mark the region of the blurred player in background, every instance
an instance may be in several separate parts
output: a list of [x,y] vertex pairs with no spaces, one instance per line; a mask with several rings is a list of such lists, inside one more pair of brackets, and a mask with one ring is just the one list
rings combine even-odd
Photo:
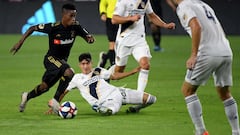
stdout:
[[90,53],[82,53],[79,57],[79,66],[82,72],[82,73],[75,74],[72,80],[64,93],[66,94],[74,88],[79,88],[80,93],[83,97],[92,107],[92,109],[101,114],[106,115],[111,115],[117,113],[120,109],[123,104],[136,104],[136,106],[130,106],[126,113],[138,113],[141,109],[151,105],[156,102],[156,97],[150,94],[139,91],[134,90],[127,88],[120,87],[116,87],[110,84],[105,80],[113,80],[120,79],[134,74],[141,69],[138,67],[128,72],[118,73],[114,73],[114,69],[110,68],[109,70],[99,67],[95,68],[92,68],[92,59]]
[[230,86],[232,86],[232,50],[219,21],[218,20],[213,9],[205,3],[199,0],[171,0],[176,4],[177,8],[177,14],[181,23],[184,28],[192,38],[192,45],[191,54],[189,58],[186,63],[187,71],[184,82],[182,86],[182,92],[185,97],[187,108],[193,123],[196,131],[196,135],[208,135],[204,122],[202,113],[202,109],[201,104],[196,92],[199,86],[205,84],[210,76],[213,75],[215,86],[221,100],[222,100],[227,118],[231,126],[232,130],[232,135],[240,135],[238,109],[237,104],[235,100],[232,96],[230,90]]
[[175,29],[175,23],[166,23],[157,16],[153,11],[150,2],[147,0],[143,1],[127,0],[119,0],[116,5],[112,20],[113,24],[120,24],[117,36],[115,48],[116,56],[116,63],[115,72],[123,72],[126,66],[129,56],[132,55],[139,64],[141,68],[138,78],[137,90],[144,91],[147,84],[150,65],[151,54],[150,53],[149,47],[146,41],[145,36],[144,16],[147,14],[153,23],[158,26],[163,27],[169,29]]
[[[152,22],[150,18],[148,19],[149,21],[149,23],[151,31],[152,36],[154,43],[154,49],[152,50],[157,51],[163,52],[161,51],[165,50],[160,46],[161,40],[161,27],[156,25]],[[162,11],[161,0],[150,0],[150,2],[152,6],[154,13],[161,18],[163,17],[162,15]]]
[[19,108],[19,112],[23,112],[26,106],[26,103],[31,99],[41,95],[46,92],[59,80],[59,84],[53,99],[53,103],[49,104],[50,107],[53,107],[53,110],[57,111],[56,108],[58,109],[58,103],[61,96],[71,80],[74,75],[74,71],[72,70],[67,62],[69,54],[75,40],[76,36],[80,36],[85,39],[89,43],[93,43],[95,38],[91,35],[76,21],[76,17],[77,11],[74,5],[70,4],[66,4],[62,6],[62,18],[61,22],[54,23],[42,24],[32,26],[24,33],[22,37],[17,44],[14,45],[10,51],[14,54],[20,49],[27,37],[28,37],[35,31],[42,32],[48,34],[49,42],[49,49],[44,59],[44,66],[46,70],[42,78],[42,82],[38,85],[30,92],[24,92],[22,95],[22,99]]
[[115,64],[115,53],[114,49],[115,43],[118,27],[118,25],[112,23],[111,21],[115,6],[117,0],[100,0],[99,7],[100,12],[101,20],[105,22],[106,26],[106,33],[108,38],[109,44],[109,49],[107,53],[101,52],[99,56],[98,68],[99,67],[100,67],[104,68],[106,64],[108,59],[109,59],[110,63],[110,67],[111,66]]
[[[156,51],[163,52],[164,50],[165,49],[161,47],[161,36],[162,38],[161,28],[162,27],[158,26],[152,22],[150,18],[148,18],[152,36],[154,42],[154,46],[153,50]],[[163,18],[162,7],[161,0],[150,0],[150,2],[152,6],[154,13],[161,18]],[[170,0],[166,0],[166,2],[173,10],[175,13],[175,7]]]

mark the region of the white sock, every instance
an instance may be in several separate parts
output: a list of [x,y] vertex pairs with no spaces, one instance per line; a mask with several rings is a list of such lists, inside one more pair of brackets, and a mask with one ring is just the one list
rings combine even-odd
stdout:
[[198,135],[203,134],[206,130],[202,114],[202,109],[201,104],[199,100],[197,95],[195,94],[193,94],[193,95],[185,97],[185,99],[187,106],[188,111],[193,123],[195,127],[196,133]]
[[138,76],[138,83],[137,90],[143,92],[144,92],[145,89],[148,81],[149,70],[147,70],[141,69]]
[[226,115],[231,126],[232,130],[232,135],[240,135],[239,123],[238,110],[237,104],[234,98],[233,97],[229,97],[231,98],[224,100],[226,101],[223,101],[225,112]]

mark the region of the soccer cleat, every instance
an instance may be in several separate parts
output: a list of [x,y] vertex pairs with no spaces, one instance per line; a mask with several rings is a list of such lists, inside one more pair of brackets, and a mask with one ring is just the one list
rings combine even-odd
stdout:
[[206,131],[201,135],[209,135],[208,131]]
[[50,100],[49,100],[48,104],[48,108],[49,106],[55,114],[59,114],[58,113],[60,106],[59,102],[55,99],[54,98]]
[[135,108],[135,107],[132,106],[130,107],[126,110],[126,113],[139,113],[140,109]]
[[112,110],[106,107],[102,107],[104,106],[100,107],[98,111],[99,111],[99,113],[105,116],[109,116],[112,115]]
[[154,51],[163,52],[165,50],[159,46],[154,46]]
[[[204,131],[204,133],[200,135],[209,135],[208,131]],[[198,135],[197,133],[196,135]]]
[[28,93],[27,92],[23,92],[21,96],[21,102],[19,106],[19,110],[20,112],[24,112],[24,110],[26,106]]
[[104,68],[106,64],[107,60],[107,54],[104,52],[100,52],[99,57],[98,65],[96,66]]

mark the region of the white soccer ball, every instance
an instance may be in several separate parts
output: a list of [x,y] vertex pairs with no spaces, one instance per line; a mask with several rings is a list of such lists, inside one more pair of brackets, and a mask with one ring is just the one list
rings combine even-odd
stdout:
[[62,103],[59,110],[59,115],[61,118],[68,119],[74,118],[77,114],[77,108],[75,104],[73,102],[69,101],[66,101]]

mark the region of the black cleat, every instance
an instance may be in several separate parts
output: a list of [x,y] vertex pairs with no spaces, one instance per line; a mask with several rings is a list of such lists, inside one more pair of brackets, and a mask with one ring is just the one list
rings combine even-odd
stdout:
[[130,107],[126,110],[126,113],[139,113],[140,110],[132,106]]

